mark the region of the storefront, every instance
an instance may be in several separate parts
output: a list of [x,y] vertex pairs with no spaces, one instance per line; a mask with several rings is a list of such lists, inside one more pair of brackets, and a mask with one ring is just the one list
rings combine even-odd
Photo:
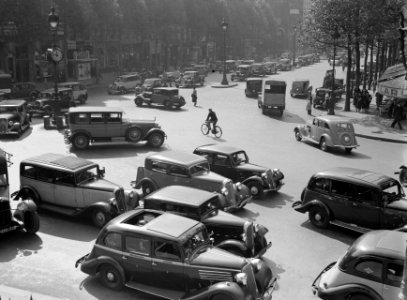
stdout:
[[380,77],[378,83],[378,92],[382,94],[386,97],[400,98],[407,99],[407,88],[406,71],[403,64],[398,64],[387,68],[384,73]]

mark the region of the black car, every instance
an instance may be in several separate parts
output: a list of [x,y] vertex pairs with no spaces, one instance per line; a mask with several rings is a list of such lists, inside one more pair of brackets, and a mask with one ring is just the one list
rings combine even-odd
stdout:
[[407,224],[407,203],[404,192],[399,182],[395,179],[388,176],[370,171],[344,167],[339,167],[316,173],[311,178],[301,194],[301,201],[293,202],[293,208],[297,211],[302,213],[309,212],[309,219],[314,226],[321,228],[327,228],[329,223],[360,232],[366,232],[372,229],[393,229],[402,227]]
[[250,190],[252,197],[259,198],[263,195],[264,191],[277,191],[284,185],[283,181],[284,177],[283,173],[278,169],[271,169],[250,163],[247,155],[245,151],[239,148],[217,144],[208,144],[196,148],[193,153],[206,157],[209,163],[211,171],[231,179],[235,182],[240,182],[246,185]]
[[27,105],[26,100],[18,99],[0,100],[0,135],[7,135],[11,134],[20,136],[24,131],[30,128],[31,115],[27,111]]
[[43,116],[46,115],[51,115],[57,109],[61,109],[66,111],[69,107],[75,107],[76,105],[73,94],[73,90],[70,88],[59,88],[57,93],[58,97],[56,100],[54,89],[49,89],[41,92],[36,100],[28,104],[28,111],[32,116],[37,115]]
[[144,199],[144,208],[151,209],[160,210],[173,213],[202,222],[207,228],[209,232],[213,232],[214,244],[217,247],[245,257],[259,257],[263,255],[272,244],[267,242],[265,235],[269,230],[265,227],[218,209],[219,205],[219,194],[215,192],[210,192],[199,189],[182,186],[172,185],[158,190],[148,195]]

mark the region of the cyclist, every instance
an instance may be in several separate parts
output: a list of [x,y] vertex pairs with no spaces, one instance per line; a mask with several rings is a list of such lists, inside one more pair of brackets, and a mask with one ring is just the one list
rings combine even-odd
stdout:
[[212,133],[215,134],[216,134],[216,125],[218,121],[218,119],[216,113],[210,108],[209,107],[209,112],[207,117],[206,120],[208,123],[209,130],[211,130],[211,127],[210,125],[212,122],[213,126]]

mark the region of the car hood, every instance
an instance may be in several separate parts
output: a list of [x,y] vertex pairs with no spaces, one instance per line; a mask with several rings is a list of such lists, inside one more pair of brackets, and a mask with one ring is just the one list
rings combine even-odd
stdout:
[[111,182],[107,180],[103,179],[96,179],[98,180],[86,181],[80,184],[81,187],[92,189],[107,191],[113,192],[114,190],[118,188],[118,185]]
[[242,228],[243,226],[246,221],[246,220],[242,218],[229,213],[219,210],[214,214],[210,216],[201,221],[205,224],[212,225],[218,224],[227,225],[241,226]]
[[0,119],[10,119],[14,117],[16,115],[12,113],[0,113]]
[[262,173],[266,171],[267,169],[264,167],[257,165],[249,163],[243,163],[245,164],[238,165],[236,168],[240,171],[249,171]]
[[208,180],[216,182],[222,182],[227,178],[223,176],[213,172],[208,172],[208,173],[196,175],[193,176],[194,178],[202,180]]
[[386,206],[388,207],[386,208],[390,208],[398,210],[405,211],[407,214],[407,199],[404,199],[404,198],[397,201],[392,202]]
[[238,270],[241,270],[243,266],[247,263],[245,257],[238,256],[224,250],[215,247],[211,247],[201,253],[198,253],[191,261],[191,265],[195,265],[207,267],[226,268]]

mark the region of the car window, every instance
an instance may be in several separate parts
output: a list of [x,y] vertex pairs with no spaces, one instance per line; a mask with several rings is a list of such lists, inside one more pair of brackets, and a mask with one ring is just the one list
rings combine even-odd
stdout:
[[104,245],[107,247],[119,250],[121,249],[121,235],[118,233],[109,233],[104,237],[103,241],[103,245]]
[[90,115],[90,119],[91,123],[102,123],[104,122],[103,115],[102,113],[91,113]]
[[156,161],[152,161],[151,164],[151,170],[163,173],[166,173],[167,165],[167,164],[160,162]]
[[347,182],[340,181],[336,180],[332,180],[331,183],[331,192],[338,195],[347,197],[351,197],[355,194],[354,193],[353,185]]
[[355,270],[359,272],[360,274],[366,276],[364,277],[369,277],[374,280],[380,280],[382,277],[383,264],[381,261],[369,259],[366,259],[359,262],[355,265]]
[[68,185],[73,186],[75,182],[74,179],[74,174],[69,172],[57,171],[55,171],[55,183],[57,184]]
[[179,166],[175,165],[171,165],[169,168],[169,174],[171,175],[184,177],[188,177],[188,172],[186,168],[184,167]]
[[323,125],[323,127],[327,129],[330,129],[329,124],[325,122],[323,122],[324,127]]
[[330,180],[326,178],[317,178],[312,182],[311,183],[311,189],[318,191],[326,192],[330,192]]
[[229,156],[221,154],[217,154],[215,157],[214,163],[215,165],[224,166],[230,166],[231,164]]
[[112,123],[120,123],[121,121],[121,114],[119,113],[108,113],[107,116],[107,122]]
[[355,188],[355,198],[358,202],[367,203],[368,203],[372,205],[376,205],[376,197],[375,192],[372,188],[363,186],[356,185]]
[[386,279],[394,284],[395,284],[400,287],[403,276],[403,266],[402,264],[392,263],[388,263],[386,269]]
[[168,242],[159,241],[155,241],[154,244],[154,253],[155,257],[160,258],[179,261],[181,258],[179,249],[175,244]]
[[40,167],[36,167],[36,171],[35,172],[37,181],[38,180],[48,182],[53,182],[54,176],[53,171],[49,169]]
[[133,253],[141,254],[143,255],[150,256],[150,248],[151,250],[150,240],[148,239],[137,237],[132,237],[128,236],[126,237],[125,238],[125,251]]
[[79,113],[74,115],[74,120],[76,124],[83,123],[84,123],[88,124],[89,122],[89,115],[85,113]]
[[35,167],[33,166],[27,165],[23,165],[21,169],[21,176],[32,178],[35,178]]

